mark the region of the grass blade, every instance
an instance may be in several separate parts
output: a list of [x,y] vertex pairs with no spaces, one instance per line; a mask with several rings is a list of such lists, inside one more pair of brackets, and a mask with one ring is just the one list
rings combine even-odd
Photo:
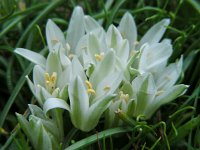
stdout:
[[65,150],[69,150],[80,149],[89,145],[95,142],[104,138],[109,137],[112,135],[122,133],[128,132],[132,131],[132,128],[112,128],[114,129],[109,129],[98,133],[98,139],[96,134],[88,137],[79,141],[72,145],[66,148]]

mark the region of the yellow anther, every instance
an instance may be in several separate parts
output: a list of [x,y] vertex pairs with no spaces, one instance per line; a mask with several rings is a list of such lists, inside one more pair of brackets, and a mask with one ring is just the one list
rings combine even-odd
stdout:
[[52,44],[55,44],[59,42],[57,39],[53,39],[51,40]]
[[166,74],[165,79],[170,81],[171,80],[171,76],[167,75]]
[[138,45],[139,43],[139,41],[135,41],[134,44],[134,45]]
[[92,94],[95,95],[96,93],[94,89],[88,89],[87,92]]
[[108,91],[110,90],[110,86],[106,86],[102,89],[107,92]]
[[156,96],[159,96],[163,93],[165,92],[162,90],[160,90],[156,92]]
[[45,80],[47,81],[51,80],[50,79],[49,73],[45,73]]
[[70,50],[71,47],[70,46],[67,42],[66,45],[67,50]]
[[76,55],[70,54],[67,56],[71,59],[74,59],[72,58]]
[[46,89],[51,93],[52,93],[56,86],[57,78],[57,73],[55,72],[54,71],[50,77],[49,73],[45,73],[45,77]]
[[0,133],[6,135],[10,134],[4,129],[0,127]]
[[129,94],[124,94],[123,91],[120,91],[119,94],[121,100],[125,100],[127,103],[129,99]]
[[122,110],[118,108],[115,112],[117,114],[124,112]]
[[123,32],[121,32],[121,35],[124,40],[125,37],[125,33]]
[[88,89],[93,89],[92,85],[87,79],[85,82]]
[[91,83],[87,80],[86,79],[85,83],[87,87],[87,92],[94,95],[96,94],[95,90],[93,88]]
[[57,79],[57,73],[55,72],[54,71],[51,77],[51,81],[55,83]]
[[95,57],[97,61],[101,61],[103,59],[104,55],[104,53],[100,53],[102,54],[95,54]]

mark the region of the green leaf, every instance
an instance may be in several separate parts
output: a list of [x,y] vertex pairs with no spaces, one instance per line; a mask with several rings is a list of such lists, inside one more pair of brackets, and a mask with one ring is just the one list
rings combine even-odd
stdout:
[[92,144],[93,143],[94,143],[104,138],[109,137],[115,134],[124,133],[132,131],[132,128],[112,128],[114,129],[110,129],[100,132],[98,132],[98,137],[96,134],[81,140],[70,146],[64,149],[67,150],[71,150],[80,149]]
[[170,143],[174,143],[173,144],[184,138],[186,136],[194,129],[200,125],[200,116],[197,117],[192,119],[177,129],[178,136],[177,134],[177,136],[173,134],[169,135],[169,139]]
[[33,64],[29,65],[20,78],[11,94],[2,111],[0,117],[0,127],[2,127],[4,123],[5,120],[10,108],[11,108],[12,105],[15,100],[15,99],[23,85],[24,85],[25,81],[26,80],[25,75],[29,74],[29,71],[30,73],[33,67],[32,65]]

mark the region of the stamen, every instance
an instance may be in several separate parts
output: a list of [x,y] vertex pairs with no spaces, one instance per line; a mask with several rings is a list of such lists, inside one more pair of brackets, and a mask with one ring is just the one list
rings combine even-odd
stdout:
[[86,79],[85,83],[87,87],[87,92],[92,94],[95,95],[96,93],[92,86],[92,84],[87,80]]
[[87,92],[92,94],[95,95],[96,93],[94,89],[88,89]]
[[170,81],[171,80],[171,76],[167,75],[166,74],[165,79]]
[[76,55],[70,54],[67,56],[71,59],[74,59],[72,58]]
[[45,73],[45,80],[47,81],[51,80],[50,79],[49,73]]
[[107,92],[108,91],[110,90],[110,86],[106,86],[102,89]]
[[70,50],[71,47],[70,46],[67,42],[66,45],[67,50]]
[[59,41],[57,39],[53,39],[50,41],[54,44],[58,43]]
[[129,94],[124,94],[123,91],[121,91],[119,92],[120,100],[124,100],[124,101],[128,102],[129,98]]
[[57,77],[57,73],[55,72],[54,71],[51,77],[52,82],[56,82]]
[[97,61],[101,61],[103,59],[104,55],[104,53],[100,53],[102,54],[95,54],[95,57]]
[[115,112],[117,114],[124,112],[122,110],[118,108]]
[[159,96],[163,93],[165,92],[162,90],[161,90],[156,92],[156,96]]
[[85,82],[88,89],[92,89],[92,85],[87,79]]
[[46,88],[51,94],[53,92],[56,86],[57,78],[57,73],[55,72],[54,71],[50,77],[49,73],[45,73],[45,78]]
[[139,41],[135,41],[134,44],[135,46],[139,44]]

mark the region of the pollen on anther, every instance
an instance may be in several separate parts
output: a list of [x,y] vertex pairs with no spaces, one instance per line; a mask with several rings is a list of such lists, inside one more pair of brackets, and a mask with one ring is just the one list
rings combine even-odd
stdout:
[[95,54],[95,57],[97,61],[101,61],[103,59],[104,55],[104,53],[100,53],[102,54]]
[[57,39],[55,39],[51,40],[52,43],[55,44],[59,42]]
[[106,86],[102,89],[105,91],[109,91],[110,90],[110,86]]
[[162,90],[156,92],[156,96],[158,96],[162,94],[163,93],[165,92]]
[[87,92],[92,94],[95,95],[96,93],[94,89],[88,89]]
[[91,83],[87,80],[85,82],[88,89],[92,89],[93,88]]

